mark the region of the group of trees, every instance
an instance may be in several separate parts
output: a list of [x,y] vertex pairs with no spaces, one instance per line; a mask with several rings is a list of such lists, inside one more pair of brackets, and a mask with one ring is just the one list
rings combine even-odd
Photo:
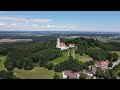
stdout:
[[[100,41],[96,39],[97,40],[90,38],[85,38],[82,37],[73,39],[69,40],[66,40],[67,45],[68,44],[71,43],[75,43],[78,47],[79,50],[79,47],[82,48],[83,51],[90,47],[91,47],[95,46],[100,48],[106,51],[119,51],[120,49],[120,44],[116,42],[111,42],[105,43]],[[78,50],[77,52],[79,52]],[[80,48],[80,50],[81,50],[81,49]]]
[[76,38],[71,40],[67,40],[66,42],[67,44],[71,43],[75,43],[77,47],[77,49],[75,51],[76,55],[77,54],[83,55],[84,53],[88,55],[94,59],[94,60],[98,60],[98,61],[102,60],[106,60],[107,59],[112,61],[116,61],[118,59],[118,55],[116,53],[112,53],[114,54],[108,52],[113,51],[119,51],[120,49],[120,44],[118,43],[113,42],[115,43],[112,42],[106,43],[96,40],[95,40],[91,38],[89,39],[81,37],[80,38]]
[[103,51],[105,50],[98,48],[93,47],[89,48],[84,52],[95,60],[99,61],[103,60],[102,61],[107,59],[111,61],[115,61],[119,59],[118,58],[119,56],[115,53],[111,53],[107,51]]
[[1,70],[0,73],[0,78],[5,79],[21,79],[19,78],[14,75],[13,76],[14,72],[13,71],[9,71]]
[[67,70],[78,71],[84,69],[82,68],[83,62],[81,62],[77,60],[67,60],[61,63],[56,65],[54,70],[56,71],[54,72],[61,72],[65,70]]
[[63,54],[59,51],[61,50],[55,49],[49,48],[51,49],[46,49],[33,54],[32,57],[32,58],[35,64],[36,63],[38,62],[40,65],[41,66],[42,66],[47,62],[57,58],[58,57],[62,56]]
[[20,45],[11,48],[4,63],[4,64],[7,69],[7,70],[11,70],[15,68],[16,66],[18,69],[22,69],[22,68],[26,70],[29,70],[34,69],[32,68],[36,65],[48,67],[50,69],[52,69],[53,65],[49,64],[48,66],[47,62],[57,58],[57,57],[62,56],[62,54],[59,49],[54,48],[52,44],[48,43],[33,43],[35,44],[26,45],[22,45],[18,46]]
[[[97,68],[95,76],[99,79],[99,78],[110,79],[117,79],[118,78],[117,71],[110,69],[109,69],[104,72],[102,72],[104,71],[99,68]],[[118,74],[119,74],[119,73],[118,72]]]
[[[84,63],[80,61],[72,59],[68,59],[70,60],[67,60],[61,63],[56,65],[54,68],[55,72],[60,72],[66,70],[79,71],[85,69],[89,70],[88,66],[93,65],[94,65],[95,62],[93,61],[91,61]],[[70,57],[71,57],[71,56],[70,55]]]

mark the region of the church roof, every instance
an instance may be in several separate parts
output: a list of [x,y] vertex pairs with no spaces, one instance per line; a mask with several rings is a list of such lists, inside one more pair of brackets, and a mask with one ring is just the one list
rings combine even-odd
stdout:
[[65,46],[65,43],[61,42],[60,45],[61,46]]

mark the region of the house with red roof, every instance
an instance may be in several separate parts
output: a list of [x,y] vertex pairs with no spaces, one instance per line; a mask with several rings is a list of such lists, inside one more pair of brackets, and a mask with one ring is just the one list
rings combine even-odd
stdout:
[[70,70],[66,70],[62,72],[63,78],[63,79],[67,79],[68,76],[69,78],[70,79],[79,79],[80,75],[80,72],[75,72]]
[[96,62],[95,66],[98,67],[99,67],[104,70],[106,70],[108,67],[109,61],[107,59],[106,61],[98,62]]

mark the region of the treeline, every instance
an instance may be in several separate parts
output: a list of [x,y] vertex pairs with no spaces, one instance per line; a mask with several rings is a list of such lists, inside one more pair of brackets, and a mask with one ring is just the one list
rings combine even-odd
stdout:
[[20,78],[15,76],[13,71],[9,71],[1,70],[0,73],[0,78],[3,79],[20,79]]
[[106,51],[120,51],[120,43],[115,42],[111,42],[105,43],[100,41],[96,39],[97,40],[90,38],[91,39],[81,37],[80,38],[70,39],[72,40],[68,40],[64,41],[68,44],[70,43],[74,43],[78,46],[78,50],[79,49],[83,48],[81,49],[84,50],[90,47],[94,47],[95,46],[100,48]]
[[48,43],[34,43],[36,44],[24,45],[16,46],[9,49],[9,54],[8,52],[7,57],[4,63],[4,64],[7,69],[7,70],[11,70],[15,68],[16,66],[18,69],[22,69],[22,68],[26,70],[30,70],[34,68],[33,67],[37,65],[42,66],[47,62],[52,60],[60,56],[62,56],[62,54],[58,48],[57,50],[54,46],[54,44]]
[[54,68],[54,71],[57,72],[61,72],[65,70],[79,71],[84,70],[89,70],[89,66],[92,65],[96,64],[95,63],[94,61],[91,61],[83,63],[82,61],[74,60],[73,58],[69,58],[69,60],[67,60],[63,62],[62,61],[59,65],[58,63]]
[[95,48],[92,47],[87,49],[86,48],[85,54],[90,56],[91,57],[95,60],[97,61],[101,61],[105,60],[114,61],[118,60],[118,56],[119,57],[116,53],[111,53],[102,49],[98,48],[93,47]]
[[112,42],[106,43],[96,40],[95,40],[91,38],[89,39],[81,37],[82,38],[78,38],[71,40],[67,40],[66,42],[67,44],[72,43],[76,44],[77,48],[75,51],[76,55],[77,54],[83,55],[84,53],[88,55],[94,59],[94,60],[98,60],[99,61],[108,59],[108,60],[112,61],[116,61],[117,60],[119,56],[115,53],[113,53],[113,54],[108,52],[113,51],[120,51],[120,44],[118,43],[114,43]]
[[43,50],[33,54],[32,57],[33,62],[35,63],[39,63],[40,66],[42,66],[47,62],[57,58],[63,55],[60,51],[59,49],[47,49]]

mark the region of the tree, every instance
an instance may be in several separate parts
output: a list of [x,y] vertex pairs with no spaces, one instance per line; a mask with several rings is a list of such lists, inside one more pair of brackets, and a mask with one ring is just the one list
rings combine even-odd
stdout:
[[101,78],[103,77],[103,72],[99,67],[98,69],[97,67],[95,76]]
[[113,63],[111,62],[109,62],[108,67],[112,67],[113,65]]
[[0,61],[1,63],[1,58]]
[[89,70],[89,68],[86,62],[85,64],[84,62],[83,67],[85,70]]
[[112,73],[112,78],[115,79],[117,79],[117,76],[116,71],[112,71],[111,75]]
[[112,57],[113,56],[112,62],[113,61],[117,61],[119,56],[118,57],[117,53],[113,53]]
[[12,61],[11,63],[10,61],[7,67],[6,66],[7,70],[13,70],[14,68]]
[[118,72],[118,75],[120,79],[120,72]]
[[81,75],[80,73],[80,79],[86,79],[87,78],[87,74],[82,73]]
[[55,73],[54,78],[55,79],[60,79],[60,76]]
[[4,74],[5,76],[6,71],[5,70],[1,70],[3,71],[0,71],[0,78],[3,78]]
[[4,70],[0,71],[0,78],[5,79],[17,79],[19,77],[14,76],[14,72],[12,71],[7,71]]
[[73,60],[73,58],[70,54],[69,59],[69,60]]

